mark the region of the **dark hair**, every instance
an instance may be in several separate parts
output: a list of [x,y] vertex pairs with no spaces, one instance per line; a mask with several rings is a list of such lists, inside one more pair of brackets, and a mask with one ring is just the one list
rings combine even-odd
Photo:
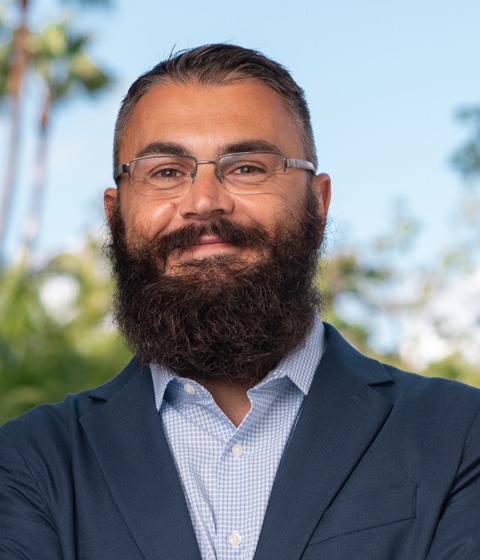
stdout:
[[187,84],[193,81],[205,86],[212,85],[225,85],[238,80],[252,78],[257,79],[276,92],[283,98],[302,134],[305,157],[316,166],[317,162],[314,140],[309,111],[303,91],[296,83],[286,68],[257,51],[228,44],[210,44],[182,51],[161,62],[138,78],[131,86],[121,105],[115,126],[114,145],[114,167],[119,164],[119,146],[128,124],[130,114],[140,98],[154,85],[168,81]]

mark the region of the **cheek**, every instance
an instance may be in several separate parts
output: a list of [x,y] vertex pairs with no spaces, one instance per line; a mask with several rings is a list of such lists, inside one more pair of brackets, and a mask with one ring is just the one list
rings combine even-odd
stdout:
[[177,212],[177,205],[174,201],[166,202],[150,199],[144,197],[140,200],[136,197],[126,197],[120,201],[121,212],[125,223],[127,239],[131,238],[133,240],[140,238],[149,239],[169,228]]
[[252,200],[247,210],[251,219],[257,222],[271,232],[275,231],[280,227],[287,226],[292,223],[297,221],[305,206],[306,196],[306,189],[296,187],[296,190],[282,191],[275,195],[267,195],[260,200]]

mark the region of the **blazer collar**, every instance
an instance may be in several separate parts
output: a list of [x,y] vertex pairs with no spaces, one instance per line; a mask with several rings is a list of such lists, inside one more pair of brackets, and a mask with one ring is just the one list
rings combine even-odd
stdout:
[[90,393],[91,411],[83,415],[80,420],[116,504],[145,558],[149,560],[155,560],[161,556],[167,558],[184,558],[200,560],[200,554],[181,484],[160,417],[156,410],[149,368],[142,368],[135,358],[116,378]]
[[323,514],[370,444],[383,425],[391,410],[391,403],[371,386],[380,384],[391,383],[392,379],[382,365],[361,355],[348,344],[333,327],[326,325],[327,339],[327,348],[320,363],[275,480],[255,556],[255,560],[296,560],[300,558],[314,530]]

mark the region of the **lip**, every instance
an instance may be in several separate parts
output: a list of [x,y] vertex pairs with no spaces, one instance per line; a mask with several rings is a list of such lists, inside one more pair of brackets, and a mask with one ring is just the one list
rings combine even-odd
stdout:
[[216,245],[230,245],[224,241],[219,237],[215,236],[201,236],[194,246]]
[[236,249],[233,245],[214,235],[203,235],[194,244],[183,250],[181,255],[179,256],[180,260],[188,260],[188,258],[201,258],[215,255],[216,254],[224,254],[236,250]]

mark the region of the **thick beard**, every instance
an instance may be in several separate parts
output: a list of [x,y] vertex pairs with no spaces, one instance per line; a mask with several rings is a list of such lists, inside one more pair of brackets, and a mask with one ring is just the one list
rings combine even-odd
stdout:
[[[290,230],[279,230],[273,238],[262,227],[241,225],[222,219],[203,225],[192,224],[152,240],[129,246],[125,239],[125,227],[118,204],[110,222],[111,242],[105,249],[112,263],[117,285],[114,304],[116,322],[131,349],[143,363],[155,362],[168,367],[179,376],[196,378],[203,381],[215,379],[247,381],[252,384],[261,380],[287,353],[301,344],[312,326],[315,310],[321,308],[322,300],[314,285],[314,280],[325,224],[317,214],[314,196],[309,190],[303,216],[294,220]],[[230,255],[221,255],[187,261],[175,266],[172,274],[165,273],[167,257],[174,251],[181,252],[194,245],[200,236],[212,234],[233,245],[256,249],[260,257],[255,262],[247,263]]]

